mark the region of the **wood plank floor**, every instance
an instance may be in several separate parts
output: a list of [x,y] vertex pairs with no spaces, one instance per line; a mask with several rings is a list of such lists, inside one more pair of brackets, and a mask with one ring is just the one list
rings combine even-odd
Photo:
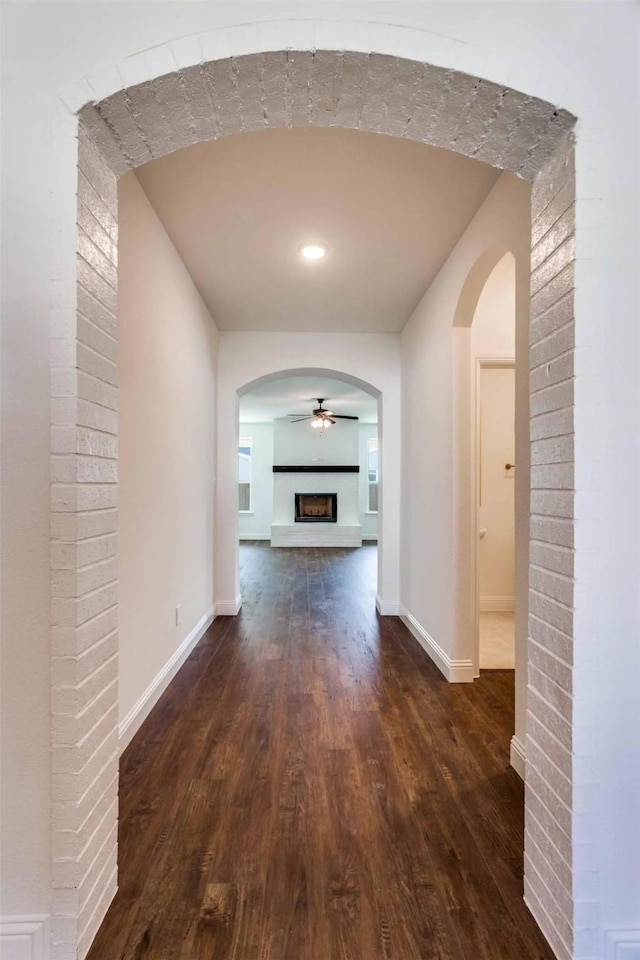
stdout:
[[513,720],[513,673],[492,671],[471,685],[448,685],[397,618],[378,618],[374,611],[375,549],[273,549],[253,543],[241,548],[242,616],[216,620],[123,756],[121,767],[120,888],[89,954],[89,960],[552,960],[553,956],[521,899],[523,788],[507,759]]

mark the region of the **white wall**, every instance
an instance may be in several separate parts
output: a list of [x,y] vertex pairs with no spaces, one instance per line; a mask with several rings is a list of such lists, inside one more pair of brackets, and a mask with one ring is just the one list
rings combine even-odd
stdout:
[[240,540],[270,540],[273,511],[273,423],[263,422],[240,422],[239,436],[252,439],[252,471],[251,510],[250,514],[240,513],[238,523]]
[[283,420],[275,420],[274,425],[274,465],[296,465],[316,463],[326,465],[356,465],[358,461],[358,425],[356,421],[340,421],[326,429],[314,429],[308,421],[293,423]]
[[[48,493],[49,475],[49,310],[72,309],[73,265],[66,254],[75,248],[75,120],[58,94],[73,108],[122,86],[207,57],[265,49],[363,49],[422,60],[502,82],[565,107],[577,115],[576,416],[576,580],[574,630],[580,638],[574,666],[574,788],[581,813],[574,826],[574,844],[579,852],[574,879],[575,895],[588,911],[588,934],[610,927],[640,929],[640,863],[637,693],[640,670],[638,583],[640,576],[640,433],[637,253],[640,246],[637,190],[640,161],[638,124],[637,13],[634,3],[515,4],[465,3],[344,2],[339,9],[318,1],[304,4],[286,0],[277,4],[162,3],[92,4],[47,3],[7,4],[3,10],[3,160],[3,555],[3,730],[12,730],[3,740],[3,912],[46,913],[49,909],[49,641]],[[426,338],[408,377],[409,393],[433,422],[437,416],[417,367],[436,381],[440,370],[425,358]],[[431,590],[416,541],[409,542],[403,569],[411,597],[419,586]],[[433,507],[421,502],[426,534],[437,533]],[[600,942],[581,948],[581,956],[603,956]],[[449,465],[427,454],[427,463],[451,477]],[[412,415],[410,435],[422,441],[424,432]],[[215,29],[240,22],[247,25],[236,33]],[[448,360],[450,350],[436,347],[436,355]],[[432,421],[425,433],[432,441],[437,428]],[[442,425],[452,427],[445,408]]]
[[[119,533],[120,723],[126,718],[184,640],[203,619],[212,615],[213,595],[216,326],[133,172],[119,180],[119,334],[120,392],[119,463]],[[175,606],[180,605],[180,625],[175,622]]]
[[368,459],[367,441],[378,436],[378,429],[376,424],[363,423],[359,425],[359,463],[360,467],[359,482],[360,514],[360,522],[362,529],[362,540],[377,540],[378,534],[378,515],[368,512],[368,481],[367,477]]

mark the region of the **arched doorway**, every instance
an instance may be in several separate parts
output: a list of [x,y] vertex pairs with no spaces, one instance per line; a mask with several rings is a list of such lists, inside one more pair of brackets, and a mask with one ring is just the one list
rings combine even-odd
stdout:
[[[566,137],[575,120],[554,106],[463,74],[384,56],[326,51],[294,53],[284,51],[211,61],[121,91],[81,110],[79,168],[98,216],[105,212],[117,224],[114,177],[153,158],[200,140],[266,125],[298,122],[333,123],[410,137],[486,160],[536,182],[534,189],[534,220],[539,218],[566,185],[569,205],[573,194],[572,148]],[[87,810],[87,784],[79,777],[66,778],[70,756],[73,770],[79,764],[80,736],[61,735],[59,726],[53,733],[53,801],[64,813],[55,826],[53,881],[58,893],[54,909],[54,937],[86,943],[114,891],[115,874],[106,872],[104,886],[90,896],[99,864],[77,852],[77,835],[91,810],[108,810],[113,804],[113,782],[97,787]],[[69,518],[101,507],[86,498],[80,473],[73,472],[76,482],[69,501],[56,481],[52,489],[53,539],[52,543],[54,640],[52,650],[54,659],[74,648],[79,628],[76,609],[82,601],[75,582],[70,593],[54,571],[68,568],[68,551],[60,551],[61,516],[73,544],[84,538],[80,528],[66,523]],[[89,263],[80,256],[78,271],[78,300],[96,317],[104,310],[113,315],[117,309],[110,280],[115,270],[114,253]],[[546,340],[549,313],[558,299],[550,299],[548,272],[542,268],[567,235],[543,242],[544,233],[537,237],[534,254],[533,296],[534,344]],[[52,456],[69,455],[70,435],[86,427],[74,403],[59,406],[60,424],[52,439]],[[544,540],[553,537],[553,506],[542,478],[531,504],[541,519],[537,534]],[[543,643],[549,614],[544,592],[554,588],[537,578],[539,637]],[[536,397],[537,412],[542,415],[550,402],[570,410],[572,399],[565,390],[560,397]],[[67,314],[53,317],[53,337],[69,337]],[[540,368],[538,393],[544,393],[543,378],[550,382],[553,349]],[[533,874],[528,890],[530,902],[539,902],[547,896]],[[568,247],[559,254],[560,270],[571,267],[573,253]],[[104,859],[104,870],[114,861],[115,849],[95,849]],[[64,714],[64,698],[54,682],[53,705]],[[433,107],[425,110],[413,95],[416,84]],[[111,740],[104,740],[104,764],[111,763]],[[380,96],[392,89],[392,101],[380,111]],[[394,601],[381,598],[381,612],[392,613]],[[81,710],[83,693],[78,683],[73,708]],[[83,359],[74,355],[71,370],[83,372]],[[83,569],[79,558],[65,584]],[[74,398],[86,402],[76,381]],[[93,766],[99,770],[103,758],[96,752]],[[80,456],[74,439],[71,457]],[[73,336],[82,344],[82,334],[76,329]],[[334,88],[341,92],[337,98],[328,94]],[[451,120],[455,117],[455,133],[452,137]],[[536,707],[542,718],[544,705]]]
[[468,599],[467,612],[461,615],[460,630],[473,637],[473,659],[475,676],[479,672],[478,623],[480,600],[478,582],[479,527],[478,512],[479,490],[478,466],[480,457],[478,432],[479,414],[478,399],[479,363],[474,349],[472,325],[484,290],[498,264],[512,257],[514,270],[513,312],[515,337],[507,348],[503,340],[489,340],[491,347],[480,351],[487,360],[490,356],[500,362],[508,357],[515,358],[516,408],[515,437],[517,470],[512,475],[516,504],[515,527],[515,619],[516,721],[511,747],[511,763],[524,779],[525,774],[528,602],[530,464],[529,441],[529,377],[530,249],[523,226],[530,218],[528,197],[523,196],[512,205],[513,217],[505,222],[505,233],[500,244],[489,248],[472,251],[471,264],[457,302],[454,320],[454,335],[458,344],[457,360],[459,375],[456,396],[460,411],[457,449],[461,504],[458,540],[461,557],[469,557],[469,563],[460,567],[460,595]]
[[[288,338],[271,335],[271,351],[252,354],[241,364],[231,362],[231,344],[228,359],[223,358],[218,397],[220,428],[218,438],[218,481],[216,558],[219,595],[216,605],[220,612],[236,614],[240,603],[237,558],[238,529],[237,515],[230,507],[237,495],[237,470],[235,452],[237,442],[238,398],[249,393],[257,387],[276,380],[298,377],[324,377],[342,381],[357,387],[377,400],[379,433],[381,449],[381,476],[379,530],[379,553],[377,607],[381,612],[398,613],[397,587],[399,564],[397,532],[398,524],[398,492],[400,480],[400,444],[399,371],[396,364],[379,363],[380,386],[364,379],[367,370],[376,370],[374,353],[361,348],[348,359],[342,358],[348,370],[329,367],[288,366],[284,369],[278,365]],[[308,358],[308,344],[301,343],[297,350],[289,345],[292,365]],[[328,341],[318,349],[330,360],[336,344]],[[258,375],[249,380],[243,380],[249,367]],[[236,559],[229,564],[230,556]]]

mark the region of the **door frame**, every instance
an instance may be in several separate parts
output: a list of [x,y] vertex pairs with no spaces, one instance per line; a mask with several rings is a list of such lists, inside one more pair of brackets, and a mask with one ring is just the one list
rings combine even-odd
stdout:
[[479,569],[479,500],[481,481],[481,375],[483,369],[513,369],[516,375],[516,360],[514,355],[496,355],[492,356],[480,356],[472,358],[471,422],[472,426],[471,435],[471,551],[471,602],[473,633],[473,658],[474,678],[478,678],[480,674],[479,658],[480,654],[479,620],[480,608]]

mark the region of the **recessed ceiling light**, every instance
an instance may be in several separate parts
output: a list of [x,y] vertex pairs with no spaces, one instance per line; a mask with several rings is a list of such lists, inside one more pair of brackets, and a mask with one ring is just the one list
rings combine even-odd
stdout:
[[326,247],[318,244],[304,245],[300,250],[301,256],[308,260],[320,260],[326,255]]

